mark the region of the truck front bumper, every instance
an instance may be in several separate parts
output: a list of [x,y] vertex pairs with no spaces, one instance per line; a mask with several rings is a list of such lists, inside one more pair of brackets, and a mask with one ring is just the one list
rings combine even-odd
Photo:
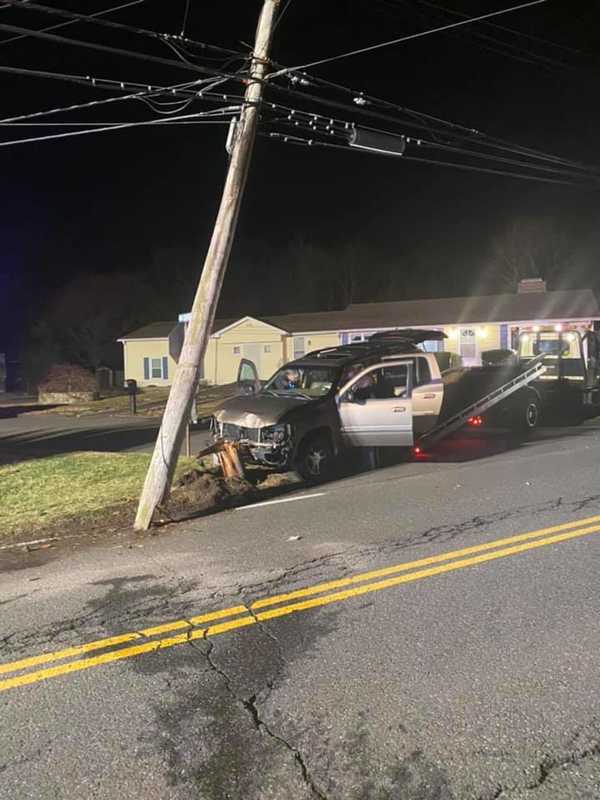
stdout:
[[211,426],[212,435],[214,440],[220,440],[237,444],[240,450],[240,454],[243,460],[280,470],[291,467],[293,456],[293,447],[291,429],[287,428],[285,436],[276,441],[264,441],[266,428],[249,429],[227,423],[223,424],[213,419]]

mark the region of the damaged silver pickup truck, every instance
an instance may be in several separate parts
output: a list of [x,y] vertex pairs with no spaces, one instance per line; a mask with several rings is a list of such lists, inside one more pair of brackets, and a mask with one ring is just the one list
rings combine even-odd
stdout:
[[418,343],[447,338],[438,330],[399,330],[375,335],[368,341],[314,351],[284,366],[263,386],[252,362],[242,361],[238,378],[239,394],[223,403],[213,416],[212,429],[215,438],[238,443],[252,461],[278,469],[295,469],[308,480],[323,479],[332,474],[337,457],[348,447],[411,447],[447,419],[453,420],[461,409],[470,409],[475,399],[476,413],[499,405],[513,427],[525,429],[537,426],[539,397],[526,385],[530,377],[521,375],[518,368],[478,368],[441,373],[436,354],[418,349]]

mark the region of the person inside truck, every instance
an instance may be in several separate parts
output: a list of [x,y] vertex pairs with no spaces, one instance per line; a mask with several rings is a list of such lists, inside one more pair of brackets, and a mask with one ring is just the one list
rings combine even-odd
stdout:
[[283,388],[287,390],[294,390],[300,388],[300,383],[301,379],[300,372],[296,369],[289,369],[284,373],[283,380]]
[[363,401],[371,399],[375,396],[375,373],[370,372],[355,383],[353,387],[353,394],[356,400]]

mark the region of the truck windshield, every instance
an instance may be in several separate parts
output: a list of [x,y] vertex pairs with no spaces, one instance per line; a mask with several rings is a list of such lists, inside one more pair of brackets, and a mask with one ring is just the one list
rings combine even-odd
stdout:
[[263,391],[270,392],[280,395],[301,396],[315,398],[327,395],[332,389],[339,375],[339,368],[325,366],[294,365],[283,368],[276,373],[266,385]]

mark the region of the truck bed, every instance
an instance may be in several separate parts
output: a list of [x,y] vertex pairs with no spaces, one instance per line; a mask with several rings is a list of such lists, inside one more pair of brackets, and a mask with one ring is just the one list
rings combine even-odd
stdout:
[[440,423],[508,382],[523,371],[518,365],[507,365],[509,366],[458,368],[446,371],[442,375],[444,386],[444,396],[439,418]]

